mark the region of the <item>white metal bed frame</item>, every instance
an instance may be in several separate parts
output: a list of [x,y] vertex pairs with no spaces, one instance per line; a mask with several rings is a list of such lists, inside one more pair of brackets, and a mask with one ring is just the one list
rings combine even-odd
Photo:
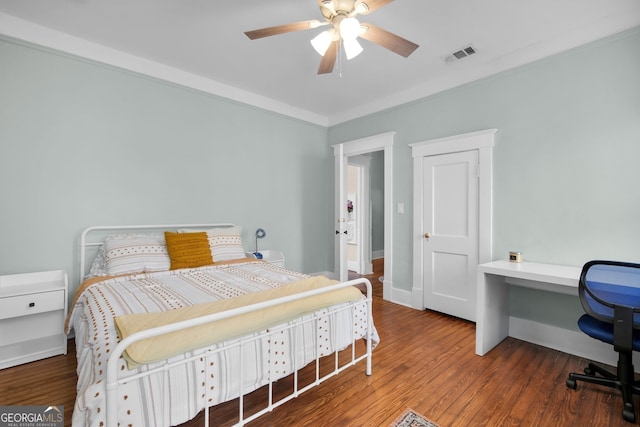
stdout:
[[[247,337],[228,345],[208,348],[205,352],[174,362],[166,362],[155,368],[133,373],[118,371],[118,360],[127,347],[136,342],[149,338],[273,306],[355,285],[364,285],[366,289],[366,299],[337,309],[330,310],[328,314],[350,310],[352,321],[358,306],[365,305],[367,314],[366,349],[363,354],[356,354],[355,338],[352,338],[350,360],[340,362],[338,355],[342,350],[336,348],[334,352],[333,371],[320,375],[320,360],[329,356],[320,356],[316,350],[315,359],[310,363],[315,363],[315,380],[302,388],[298,388],[298,372],[303,366],[293,366],[293,390],[287,395],[274,402],[273,383],[282,378],[268,378],[268,405],[245,419],[244,414],[244,395],[256,390],[240,390],[237,427],[254,420],[361,361],[366,359],[366,375],[372,375],[372,344],[373,330],[372,307],[372,286],[368,279],[362,278],[306,292],[234,309],[143,331],[131,335],[117,344],[108,360],[107,367],[106,426],[117,425],[117,392],[119,384],[160,372],[164,375],[164,385],[168,386],[168,370],[176,366],[192,362],[196,359],[205,358],[205,366],[210,366],[207,359],[230,348],[239,347],[241,352],[240,379],[241,385],[244,365],[242,349],[245,344],[260,340],[267,336],[279,334],[284,330],[292,329],[309,322],[317,322],[320,315],[270,329]],[[234,226],[230,223],[204,224],[141,225],[121,226],[96,226],[85,229],[80,237],[80,277],[84,278],[86,273],[87,251],[100,246],[106,234],[137,231],[195,229]],[[204,411],[204,425],[209,427],[209,406],[205,404]],[[206,397],[208,392],[203,384],[203,393]],[[293,344],[295,354],[297,344],[295,340]],[[168,420],[167,409],[163,417]],[[102,239],[98,242],[95,235]],[[204,372],[207,377],[209,372]],[[164,393],[165,399],[168,393]],[[163,407],[168,408],[168,404]]]

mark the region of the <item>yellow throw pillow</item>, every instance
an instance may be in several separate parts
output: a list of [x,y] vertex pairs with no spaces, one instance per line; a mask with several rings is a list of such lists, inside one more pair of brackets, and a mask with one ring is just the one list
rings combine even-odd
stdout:
[[171,263],[170,268],[172,270],[184,268],[194,268],[209,265],[213,265],[213,261],[209,244],[208,237],[206,232],[183,233],[165,232],[165,238],[167,249]]

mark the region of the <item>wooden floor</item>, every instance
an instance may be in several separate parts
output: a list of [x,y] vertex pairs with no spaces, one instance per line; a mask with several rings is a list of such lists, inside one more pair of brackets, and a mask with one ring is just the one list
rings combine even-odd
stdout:
[[[473,323],[428,311],[419,311],[381,300],[382,286],[375,275],[374,320],[382,341],[373,353],[373,376],[365,376],[363,362],[334,377],[250,424],[256,426],[387,426],[407,408],[411,408],[442,426],[630,426],[621,418],[622,404],[617,392],[596,386],[579,384],[576,391],[567,388],[564,381],[570,371],[583,369],[585,361],[577,357],[514,339],[508,338],[483,358],[475,355],[475,327]],[[66,423],[70,425],[75,393],[75,353],[71,341],[68,355],[54,357],[0,371],[0,406],[15,405],[64,405]],[[224,420],[235,403],[231,403],[212,412],[212,425],[229,425]]]

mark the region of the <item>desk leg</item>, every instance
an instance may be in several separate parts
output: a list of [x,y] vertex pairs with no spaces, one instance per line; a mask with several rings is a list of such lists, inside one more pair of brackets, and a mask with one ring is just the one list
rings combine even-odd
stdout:
[[508,312],[508,305],[509,287],[505,282],[503,276],[482,273],[478,271],[477,276],[478,291],[477,296],[476,344],[476,354],[483,356],[508,336],[509,321]]

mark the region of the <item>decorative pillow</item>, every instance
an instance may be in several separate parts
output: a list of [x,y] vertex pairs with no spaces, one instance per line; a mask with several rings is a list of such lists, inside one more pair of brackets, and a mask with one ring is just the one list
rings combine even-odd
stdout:
[[170,261],[165,243],[163,237],[158,235],[114,235],[106,238],[104,245],[107,275],[146,272],[169,270],[170,265]]
[[171,264],[170,269],[172,270],[184,268],[194,268],[213,264],[212,254],[206,232],[181,233],[175,232],[165,232],[165,240]]
[[91,265],[89,273],[85,276],[85,280],[87,277],[106,276],[107,274],[107,268],[105,246],[103,243],[99,248],[97,253]]
[[214,262],[218,262],[244,258],[247,257],[244,250],[241,235],[242,228],[239,226],[234,226],[230,227],[225,227],[215,228],[207,230],[208,239],[212,257]]

